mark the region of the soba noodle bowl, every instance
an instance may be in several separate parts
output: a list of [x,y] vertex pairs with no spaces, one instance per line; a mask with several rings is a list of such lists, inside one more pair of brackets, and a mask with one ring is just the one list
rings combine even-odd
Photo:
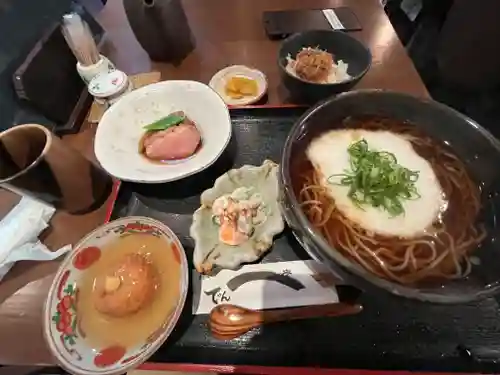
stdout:
[[311,223],[335,250],[376,276],[402,284],[412,284],[436,280],[460,278],[469,274],[471,267],[469,253],[477,247],[486,235],[484,227],[476,222],[480,208],[480,190],[468,174],[464,165],[449,147],[420,132],[415,126],[384,118],[373,117],[346,118],[341,130],[333,130],[313,139],[303,157],[292,159],[291,172],[294,190],[303,211]]

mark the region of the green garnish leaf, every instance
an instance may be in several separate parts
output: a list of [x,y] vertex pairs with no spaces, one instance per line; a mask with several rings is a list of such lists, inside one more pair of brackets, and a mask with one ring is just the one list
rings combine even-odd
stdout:
[[344,171],[344,173],[330,176],[327,182],[349,187],[348,195],[355,205],[362,209],[364,205],[368,205],[385,210],[392,216],[404,214],[403,200],[411,200],[421,198],[416,188],[415,184],[419,177],[419,172],[410,170],[398,164],[395,155],[389,152],[369,150],[367,140],[363,139],[350,145],[348,149],[350,160],[350,169]]
[[184,121],[186,117],[175,114],[171,114],[158,120],[148,125],[144,126],[144,129],[148,131],[158,131],[165,130],[173,126],[175,126],[179,124]]

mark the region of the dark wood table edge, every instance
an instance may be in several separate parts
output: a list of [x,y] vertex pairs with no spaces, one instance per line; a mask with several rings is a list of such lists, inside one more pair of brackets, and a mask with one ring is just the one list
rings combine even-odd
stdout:
[[239,374],[254,375],[258,374],[265,375],[286,375],[290,374],[299,375],[396,375],[481,375],[478,373],[460,373],[438,372],[393,371],[371,370],[343,369],[337,369],[294,367],[263,366],[247,365],[219,365],[201,364],[179,363],[168,363],[146,362],[137,369],[149,371],[163,371],[194,372],[198,373],[202,372],[206,372],[218,374]]

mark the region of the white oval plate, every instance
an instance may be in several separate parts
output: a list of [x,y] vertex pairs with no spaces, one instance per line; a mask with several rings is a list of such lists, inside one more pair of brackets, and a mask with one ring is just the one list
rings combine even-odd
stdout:
[[[145,183],[160,183],[178,180],[204,170],[216,161],[225,149],[230,139],[232,130],[228,108],[219,95],[208,86],[196,81],[173,81],[160,82],[143,87],[126,95],[106,111],[97,128],[94,147],[96,157],[101,165],[108,173],[121,180]],[[188,117],[194,121],[202,136],[202,146],[196,154],[186,159],[164,164],[150,162],[138,152],[139,142],[144,133],[143,127],[175,111],[184,111]]]
[[[247,105],[255,103],[261,99],[267,91],[268,85],[266,76],[261,71],[242,65],[232,65],[234,66],[229,66],[217,72],[211,79],[208,85],[219,94],[228,105],[236,106]],[[233,99],[225,94],[225,86],[227,81],[233,76],[240,76],[253,79],[257,82],[258,92],[256,96],[244,97],[240,99]]]

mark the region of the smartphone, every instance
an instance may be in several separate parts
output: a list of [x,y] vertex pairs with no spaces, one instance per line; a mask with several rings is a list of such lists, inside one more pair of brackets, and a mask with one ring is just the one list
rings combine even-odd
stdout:
[[263,21],[266,34],[271,39],[283,39],[294,33],[311,30],[326,30],[357,31],[362,30],[361,23],[353,11],[348,7],[340,7],[331,9],[312,9],[296,10],[274,11],[267,11],[263,13]]

